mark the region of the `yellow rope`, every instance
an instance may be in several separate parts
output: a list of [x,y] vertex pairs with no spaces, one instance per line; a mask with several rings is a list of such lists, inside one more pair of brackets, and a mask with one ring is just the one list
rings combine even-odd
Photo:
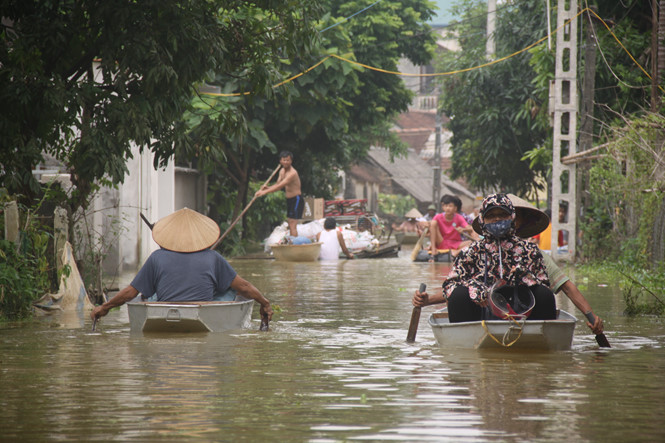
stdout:
[[[303,71],[279,83],[272,86],[272,88],[276,88],[292,81],[307,73],[316,68],[327,60],[334,56],[333,55],[329,55],[315,64]],[[252,92],[230,93],[219,93],[205,92],[201,92],[201,94],[224,97],[233,97],[237,96],[250,95]]]
[[[547,35],[528,46],[511,54],[486,63],[471,67],[452,71],[436,73],[404,73],[375,67],[334,54],[330,54],[315,64],[303,71],[279,83],[272,86],[273,89],[283,85],[291,82],[316,68],[330,58],[334,58],[356,66],[382,73],[411,77],[427,77],[444,76],[467,72],[491,66],[516,56],[531,49],[547,39]],[[594,16],[600,20],[613,37],[632,60],[649,79],[652,79],[649,74],[638,62],[612,31],[605,21],[594,11],[586,7],[553,31],[554,35],[575,19],[585,12],[590,11]],[[223,97],[230,97],[250,95],[252,92],[228,93],[223,93],[201,92],[201,94]],[[658,85],[659,89],[665,92],[662,86]]]
[[487,334],[489,336],[498,344],[505,347],[510,347],[520,339],[523,331],[523,327],[527,317],[524,317],[521,324],[516,321],[512,316],[506,315],[503,320],[512,320],[519,328],[519,333],[517,337],[512,341],[506,345],[506,339],[509,334],[512,330],[510,327],[508,329],[500,342],[489,330],[484,319],[481,323]]

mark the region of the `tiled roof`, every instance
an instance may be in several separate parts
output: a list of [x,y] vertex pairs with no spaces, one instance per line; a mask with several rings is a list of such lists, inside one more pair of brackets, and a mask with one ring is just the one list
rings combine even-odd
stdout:
[[[426,202],[431,201],[432,197],[433,173],[432,167],[418,157],[414,150],[409,150],[406,158],[395,158],[394,162],[390,162],[390,155],[387,149],[375,147],[372,147],[367,156],[387,172],[391,177],[391,179],[405,190],[419,202]],[[444,174],[442,174],[441,183],[441,195],[446,194],[454,194],[460,196],[465,196],[472,199],[476,196],[465,187],[451,180]]]

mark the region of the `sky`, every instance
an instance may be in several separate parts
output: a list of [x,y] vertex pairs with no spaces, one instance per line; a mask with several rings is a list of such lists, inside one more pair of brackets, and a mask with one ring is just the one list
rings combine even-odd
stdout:
[[449,23],[454,19],[453,15],[449,11],[453,3],[458,0],[432,0],[438,7],[437,16],[430,20],[429,24],[434,25],[444,25]]

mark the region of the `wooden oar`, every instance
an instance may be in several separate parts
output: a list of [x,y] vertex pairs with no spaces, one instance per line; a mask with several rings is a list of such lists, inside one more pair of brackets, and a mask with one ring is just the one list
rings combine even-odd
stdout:
[[[421,307],[413,307],[412,314],[408,331],[406,340],[409,344],[415,342],[415,338],[417,333],[417,328],[418,328],[421,310]],[[426,283],[421,283],[419,288],[419,292],[422,293],[426,291]]]
[[140,214],[140,215],[143,220],[147,225],[150,229],[151,230],[153,229],[154,223],[150,223],[145,216],[141,213]]
[[[256,193],[248,204],[239,215],[216,242],[209,249],[215,249],[227,235],[247,211],[256,199],[257,196]],[[280,169],[281,165],[278,165],[277,167],[270,176],[264,184],[264,186],[268,184],[272,179],[279,169]]]
[[268,331],[269,329],[269,321],[268,316],[269,315],[265,314],[263,315],[262,315],[260,327],[260,331]]
[[423,231],[414,248],[411,255],[411,260],[414,261],[417,257],[418,253],[420,250],[422,246],[422,244],[426,235],[429,231],[429,227],[426,227]]
[[[600,348],[609,348],[611,347],[604,333],[596,334],[595,338]],[[588,312],[584,314],[589,321],[593,326],[595,323],[596,317],[594,316],[592,312]]]

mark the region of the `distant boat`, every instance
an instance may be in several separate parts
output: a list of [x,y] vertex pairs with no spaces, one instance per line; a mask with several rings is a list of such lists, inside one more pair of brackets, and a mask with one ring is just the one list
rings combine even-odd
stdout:
[[469,349],[498,348],[541,350],[569,350],[572,345],[574,330],[577,319],[569,313],[563,310],[558,310],[557,319],[553,320],[528,320],[524,322],[517,320],[491,320],[454,323],[449,323],[447,308],[430,314],[429,323],[439,345],[444,348],[465,348]]
[[130,322],[130,331],[135,332],[216,332],[228,330],[245,328],[250,325],[254,300],[237,295],[235,301],[186,302],[139,302],[127,304]]
[[403,245],[412,245],[417,243],[421,235],[416,232],[396,232],[394,235],[398,244]]
[[275,259],[282,261],[299,262],[309,262],[318,260],[322,242],[312,242],[314,243],[296,245],[288,244],[281,244],[271,245],[270,247],[274,255]]

